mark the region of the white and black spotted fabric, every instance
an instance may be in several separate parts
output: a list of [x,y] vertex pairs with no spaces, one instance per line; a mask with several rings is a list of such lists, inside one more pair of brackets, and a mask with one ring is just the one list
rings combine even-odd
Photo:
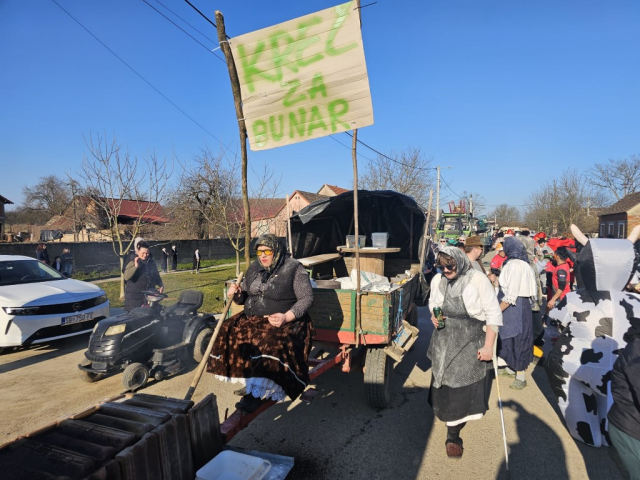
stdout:
[[611,370],[620,350],[625,346],[623,336],[630,326],[629,319],[640,317],[640,295],[622,292],[629,280],[633,267],[634,253],[632,243],[624,239],[591,239],[579,254],[577,265],[585,287],[569,294],[549,314],[550,318],[562,324],[565,328],[548,357],[545,366],[550,383],[570,432],[574,438],[596,447],[609,444],[607,437],[607,413],[613,402],[610,390]]

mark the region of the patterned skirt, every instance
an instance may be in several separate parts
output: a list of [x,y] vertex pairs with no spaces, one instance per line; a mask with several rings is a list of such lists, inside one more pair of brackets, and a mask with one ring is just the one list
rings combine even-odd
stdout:
[[308,356],[311,348],[312,324],[307,316],[280,327],[271,326],[267,319],[257,316],[248,317],[242,312],[224,321],[208,362],[207,371],[219,377],[230,379],[262,379],[270,380],[278,386],[292,399],[297,398],[304,390],[309,382]]

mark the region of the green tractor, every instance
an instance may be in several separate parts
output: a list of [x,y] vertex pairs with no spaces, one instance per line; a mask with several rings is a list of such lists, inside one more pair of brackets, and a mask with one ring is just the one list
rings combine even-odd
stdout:
[[457,206],[454,202],[449,202],[449,213],[441,212],[436,229],[437,238],[454,241],[463,236],[479,235],[487,232],[488,226],[488,221],[485,215],[475,218],[473,217],[472,213],[468,212],[466,207],[466,203],[462,199]]

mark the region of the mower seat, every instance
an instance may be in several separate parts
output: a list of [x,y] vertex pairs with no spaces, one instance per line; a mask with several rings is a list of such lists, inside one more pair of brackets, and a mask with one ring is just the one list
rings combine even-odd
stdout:
[[165,314],[168,316],[182,316],[197,313],[197,310],[202,306],[204,295],[201,291],[186,290],[181,293],[177,303],[165,309]]

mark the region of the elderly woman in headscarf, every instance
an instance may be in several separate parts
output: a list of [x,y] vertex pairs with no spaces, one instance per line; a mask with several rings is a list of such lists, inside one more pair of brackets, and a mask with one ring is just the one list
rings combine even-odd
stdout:
[[256,245],[257,260],[249,266],[241,285],[231,285],[227,294],[235,303],[244,305],[244,311],[229,318],[222,326],[210,357],[207,370],[221,380],[244,384],[246,393],[236,407],[246,412],[252,413],[266,400],[282,401],[287,395],[293,400],[301,394],[310,381],[307,362],[311,344],[312,323],[307,312],[312,304],[313,296],[309,275],[301,264],[288,255],[281,240],[276,235],[266,234],[258,238]]
[[[432,379],[429,394],[429,402],[436,416],[447,425],[446,452],[449,457],[461,457],[463,452],[463,443],[459,433],[468,421],[480,419],[487,410],[490,391],[490,378],[487,374],[493,354],[493,347],[498,326],[502,325],[502,316],[493,286],[485,274],[472,268],[466,255],[456,247],[444,247],[437,256],[436,265],[442,273],[435,276],[431,283],[430,308],[441,307],[445,322],[444,328],[434,330],[427,354],[432,363]],[[432,313],[432,321],[437,328],[438,324],[436,316]]]
[[506,257],[499,279],[500,290],[498,294],[498,298],[503,315],[503,326],[500,330],[498,345],[498,355],[508,367],[500,373],[516,377],[510,387],[519,391],[526,387],[525,371],[533,359],[533,336],[532,303],[537,301],[538,289],[536,276],[532,268],[524,245],[514,237],[508,237],[503,244]]

